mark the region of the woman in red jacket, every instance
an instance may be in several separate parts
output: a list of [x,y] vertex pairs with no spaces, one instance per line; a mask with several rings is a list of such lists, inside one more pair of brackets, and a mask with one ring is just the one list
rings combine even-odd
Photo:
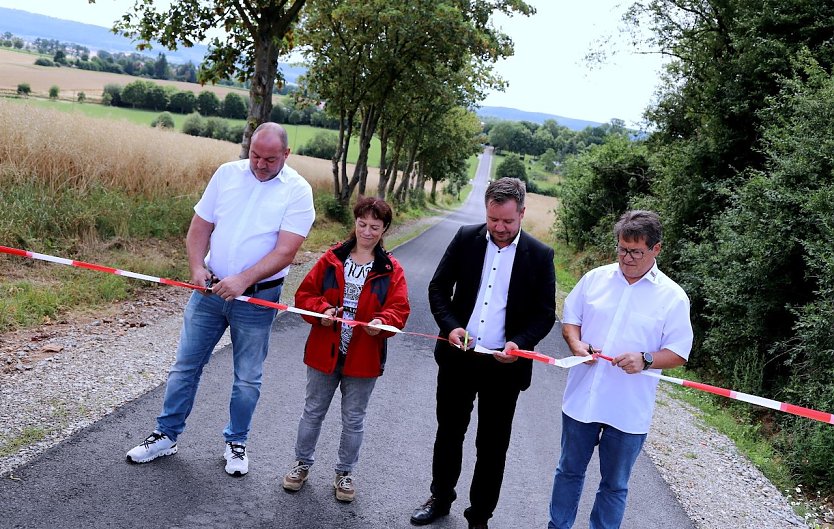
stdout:
[[383,373],[387,352],[387,339],[392,333],[371,327],[380,324],[403,328],[410,312],[404,271],[394,257],[382,248],[382,237],[393,219],[390,205],[381,199],[367,197],[359,199],[354,207],[355,227],[348,240],[329,249],[319,260],[301,283],[295,295],[295,306],[329,316],[369,323],[370,326],[352,326],[326,318],[304,317],[312,326],[305,348],[304,362],[307,366],[307,384],[304,410],[299,423],[296,445],[296,464],[283,478],[283,488],[292,491],[300,490],[314,461],[315,449],[324,419],[337,386],[341,391],[342,431],[334,484],[336,499],[348,502],[354,500],[355,488],[351,473],[357,461],[364,433],[364,420],[369,400],[377,379]]

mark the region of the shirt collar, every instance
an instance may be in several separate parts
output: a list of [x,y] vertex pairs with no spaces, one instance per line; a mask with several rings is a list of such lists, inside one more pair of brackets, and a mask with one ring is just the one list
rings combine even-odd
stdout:
[[[514,239],[514,240],[509,244],[517,247],[520,239],[521,231],[520,229],[519,231]],[[488,230],[486,230],[486,237],[487,241],[491,243],[491,238],[490,234]]]
[[[655,284],[659,284],[661,275],[656,259],[651,269],[638,280],[635,284],[645,279]],[[617,274],[625,281],[627,281],[617,261],[615,269]]]

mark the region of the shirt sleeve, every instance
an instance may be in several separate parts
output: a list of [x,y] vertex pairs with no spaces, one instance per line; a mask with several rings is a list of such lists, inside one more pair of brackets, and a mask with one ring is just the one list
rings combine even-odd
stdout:
[[214,174],[210,180],[200,200],[194,207],[195,213],[203,219],[215,225],[216,221],[215,211],[216,207],[216,202],[218,195],[218,176],[219,170],[214,173]]
[[281,223],[280,230],[290,232],[305,237],[307,236],[315,219],[315,213],[312,190],[308,184],[300,188],[288,205]]
[[562,323],[580,326],[582,325],[582,316],[585,297],[585,287],[588,280],[588,274],[585,274],[571,291],[564,301]]
[[677,298],[670,308],[663,329],[661,340],[661,348],[670,350],[687,361],[693,344],[693,332],[690,317],[690,305],[688,299],[684,294]]

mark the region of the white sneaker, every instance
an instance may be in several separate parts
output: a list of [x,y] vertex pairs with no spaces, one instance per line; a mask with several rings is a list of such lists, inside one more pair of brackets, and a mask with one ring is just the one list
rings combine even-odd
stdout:
[[127,452],[126,456],[127,462],[138,463],[147,463],[159,457],[164,456],[172,455],[178,452],[176,443],[164,434],[155,431],[150,435],[139,445]]
[[226,461],[225,471],[230,475],[242,476],[248,473],[248,468],[249,460],[246,451],[246,447],[244,444],[233,442],[227,442],[224,454],[224,458]]

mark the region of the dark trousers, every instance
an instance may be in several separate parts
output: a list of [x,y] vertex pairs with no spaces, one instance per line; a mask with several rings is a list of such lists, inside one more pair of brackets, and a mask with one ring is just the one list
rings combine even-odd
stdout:
[[506,367],[491,356],[472,352],[468,353],[449,349],[447,356],[439,364],[437,391],[437,416],[438,428],[434,447],[431,492],[438,501],[451,504],[456,498],[455,488],[461,472],[463,443],[476,396],[478,397],[478,422],[476,438],[476,462],[470,492],[470,506],[463,515],[472,523],[485,523],[492,515],[498,501],[503,477],[506,455],[510,440],[516,403],[520,392],[518,385],[507,379]]

